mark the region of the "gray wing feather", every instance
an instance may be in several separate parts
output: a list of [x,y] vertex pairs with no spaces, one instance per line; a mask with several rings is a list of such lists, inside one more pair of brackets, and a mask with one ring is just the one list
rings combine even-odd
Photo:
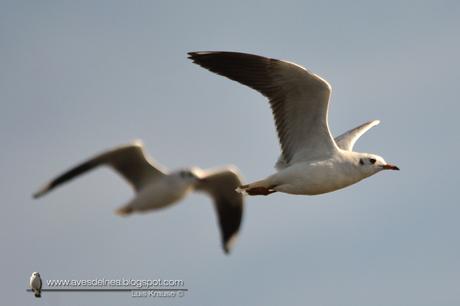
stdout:
[[331,89],[327,82],[299,65],[285,61],[249,54],[233,52],[189,52],[189,57],[193,62],[211,71],[248,86],[258,91],[268,98],[272,109],[284,159],[287,163],[323,157],[336,151],[337,147],[329,131],[327,121],[328,103]]
[[78,176],[95,168],[103,165],[111,167],[130,183],[137,192],[148,182],[156,178],[165,174],[159,165],[154,164],[145,154],[141,141],[135,141],[134,143],[116,148],[102,153],[82,163],[53,179],[34,194],[35,199],[47,193],[58,186],[69,181]]
[[374,120],[365,123],[351,130],[350,130],[335,138],[335,143],[336,141],[337,146],[343,150],[352,151],[354,145],[359,138],[370,129],[375,126],[379,124],[381,122],[378,120]]

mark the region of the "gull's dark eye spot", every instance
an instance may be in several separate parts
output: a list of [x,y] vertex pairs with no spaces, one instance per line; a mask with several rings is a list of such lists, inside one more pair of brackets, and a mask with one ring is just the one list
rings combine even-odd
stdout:
[[364,165],[364,163],[363,159],[360,159],[359,162],[360,165]]
[[375,164],[376,160],[377,159],[371,158],[369,160],[371,164]]

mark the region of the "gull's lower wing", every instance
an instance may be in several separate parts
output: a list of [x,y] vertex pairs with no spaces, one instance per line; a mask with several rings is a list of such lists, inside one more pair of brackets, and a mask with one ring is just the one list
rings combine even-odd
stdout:
[[161,166],[157,165],[147,157],[143,149],[143,144],[139,141],[135,141],[134,143],[116,148],[102,153],[82,163],[53,179],[34,194],[35,199],[47,193],[58,186],[86,172],[103,165],[111,167],[130,183],[136,191],[140,190],[146,183],[156,178],[165,174]]
[[335,138],[335,143],[336,141],[337,146],[343,150],[352,151],[354,145],[359,138],[370,129],[375,126],[379,124],[381,122],[378,120],[374,120],[365,123],[351,130],[350,130]]
[[213,198],[221,233],[223,248],[226,253],[229,253],[238,234],[240,227],[244,210],[243,195],[235,191],[237,187],[241,186],[242,182],[237,169],[233,167],[229,167],[209,172],[203,175],[200,175],[201,179],[196,188],[197,190],[207,192]]
[[331,88],[326,81],[297,64],[256,55],[234,52],[206,51],[204,52],[189,52],[189,57],[193,62],[211,71],[248,86],[258,91],[268,98],[272,109],[284,159],[288,163],[330,155],[338,149],[329,131],[327,120],[328,104]]

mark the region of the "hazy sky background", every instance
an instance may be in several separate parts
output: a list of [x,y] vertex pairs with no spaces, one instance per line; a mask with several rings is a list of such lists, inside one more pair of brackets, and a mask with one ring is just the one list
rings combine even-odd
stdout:
[[[3,209],[0,217],[2,305],[12,305],[155,304],[160,305],[348,305],[439,306],[460,304],[459,177],[459,103],[460,5],[458,1],[226,1],[0,1],[0,139],[2,144],[0,185]],[[234,163],[241,169],[247,182],[271,174],[280,150],[268,104],[260,94],[190,63],[185,52],[200,50],[229,50],[255,53],[297,62],[328,80],[333,87],[329,119],[334,136],[373,118],[383,122],[359,140],[355,149],[378,154],[401,167],[401,172],[383,172],[345,190],[313,197],[278,194],[247,199],[241,234],[230,257],[223,254],[212,204],[204,195],[193,195],[175,207],[156,213],[120,218],[112,212],[131,198],[132,192],[125,182],[107,169],[97,170],[36,201],[30,195],[47,180],[88,157],[103,150],[141,137],[152,156],[171,169],[191,165],[210,167]],[[25,291],[31,272],[39,271],[44,279],[93,279],[97,278],[182,279],[189,291],[183,299],[131,298],[128,293],[45,293],[40,301]]]

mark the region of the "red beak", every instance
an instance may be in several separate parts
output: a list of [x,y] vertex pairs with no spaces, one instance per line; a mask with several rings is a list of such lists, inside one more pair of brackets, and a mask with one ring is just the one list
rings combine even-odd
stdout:
[[385,164],[387,165],[383,165],[382,168],[385,170],[400,170],[397,166],[390,164]]

